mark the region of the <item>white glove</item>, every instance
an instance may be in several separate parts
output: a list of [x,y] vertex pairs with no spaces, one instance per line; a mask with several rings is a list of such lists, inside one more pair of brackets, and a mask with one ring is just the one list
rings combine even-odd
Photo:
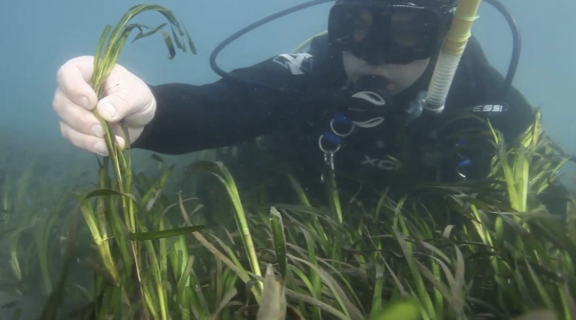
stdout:
[[115,66],[102,87],[104,97],[98,102],[96,94],[89,84],[93,73],[93,56],[84,56],[69,60],[59,68],[57,79],[58,85],[53,100],[53,107],[60,119],[60,127],[62,136],[78,147],[106,157],[108,153],[103,137],[105,132],[93,112],[95,106],[103,119],[111,123],[111,129],[121,147],[125,148],[125,142],[118,121],[123,120],[128,130],[131,144],[138,138],[147,124],[153,119],[156,108],[156,101],[148,86],[139,78],[120,65]]

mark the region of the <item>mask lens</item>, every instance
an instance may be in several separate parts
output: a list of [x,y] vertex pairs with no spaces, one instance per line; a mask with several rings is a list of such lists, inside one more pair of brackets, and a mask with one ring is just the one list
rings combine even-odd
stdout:
[[431,57],[437,46],[440,36],[439,31],[440,23],[438,13],[429,10],[413,7],[373,7],[345,5],[336,5],[331,9],[329,24],[329,37],[331,44],[344,50],[350,50],[359,57],[373,64],[390,63],[408,63],[412,61]]
[[368,8],[356,6],[351,7],[347,6],[334,6],[331,11],[329,22],[329,36],[332,44],[345,48],[350,48],[366,39],[373,25],[373,16]]
[[390,18],[390,35],[392,44],[402,49],[407,49],[421,51],[429,50],[434,46],[437,41],[438,20],[436,15],[432,12],[425,10],[402,8],[398,8],[393,11]]
[[368,9],[364,8],[359,8],[353,11],[353,19],[354,19],[353,23],[354,33],[353,41],[356,43],[363,41],[367,37],[369,32],[372,27],[373,23],[374,23],[372,13]]

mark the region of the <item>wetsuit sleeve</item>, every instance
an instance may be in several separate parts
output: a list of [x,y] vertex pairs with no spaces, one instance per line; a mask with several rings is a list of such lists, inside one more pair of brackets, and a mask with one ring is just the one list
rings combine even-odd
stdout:
[[297,65],[287,64],[297,60],[283,60],[281,55],[248,68],[238,69],[231,73],[234,77],[245,81],[224,78],[214,83],[199,86],[179,83],[150,86],[157,103],[156,115],[132,147],[144,149],[166,154],[182,154],[200,150],[216,148],[237,143],[269,133],[275,130],[280,130],[293,121],[297,112],[297,91],[306,84],[306,76]]
[[[504,99],[509,108],[501,117],[494,117],[490,119],[494,127],[503,133],[507,141],[511,141],[523,133],[534,121],[534,111],[532,106],[518,89],[512,86]],[[496,103],[501,102],[501,93],[504,83],[504,78],[488,61],[479,43],[475,38],[471,38],[467,48],[470,54],[470,60],[472,63],[476,80],[477,89],[480,94],[480,103],[485,104]]]

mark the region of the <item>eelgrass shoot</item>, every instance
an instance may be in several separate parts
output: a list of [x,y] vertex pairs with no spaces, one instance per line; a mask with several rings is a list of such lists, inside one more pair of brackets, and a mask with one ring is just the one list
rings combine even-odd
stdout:
[[[142,214],[149,210],[157,195],[153,193],[144,194],[140,204],[132,192],[132,161],[128,132],[122,126],[123,136],[126,146],[126,153],[118,144],[109,124],[104,121],[95,109],[94,113],[101,122],[105,132],[105,139],[109,155],[101,165],[99,176],[99,189],[88,194],[83,199],[82,212],[92,234],[106,272],[107,279],[113,286],[108,288],[103,281],[98,282],[96,288],[96,296],[115,296],[113,300],[102,300],[102,309],[97,305],[95,309],[96,317],[107,317],[110,312],[126,311],[123,317],[140,312],[137,308],[132,308],[133,296],[132,291],[137,290],[146,307],[144,311],[154,318],[169,319],[167,291],[164,286],[166,250],[164,237],[175,234],[161,230],[151,236],[146,236],[145,218],[137,216],[137,210]],[[102,85],[114,67],[124,45],[132,31],[138,28],[140,32],[133,41],[161,32],[172,59],[175,54],[174,41],[179,49],[195,53],[195,48],[189,34],[176,19],[172,12],[159,5],[138,5],[131,8],[113,29],[109,25],[105,29],[98,44],[94,62],[94,72],[92,78],[92,86],[100,99],[103,93]],[[166,23],[153,29],[141,24],[129,24],[133,18],[146,11],[153,11],[161,14],[167,19],[172,31],[172,36],[163,29]],[[110,161],[115,175],[115,182],[110,181],[108,177],[108,165]],[[160,239],[160,248],[155,248],[149,239]],[[92,197],[97,197],[95,209],[87,200]],[[120,250],[121,260],[115,259],[113,250]],[[176,234],[191,232],[190,228],[177,230]],[[121,206],[117,207],[116,196],[119,197]],[[145,280],[152,274],[153,282]],[[141,246],[137,241],[143,241],[145,250]],[[136,273],[136,279],[132,275],[133,267]],[[122,222],[118,216],[124,217]],[[126,310],[125,305],[131,307]],[[162,187],[163,181],[158,187]]]

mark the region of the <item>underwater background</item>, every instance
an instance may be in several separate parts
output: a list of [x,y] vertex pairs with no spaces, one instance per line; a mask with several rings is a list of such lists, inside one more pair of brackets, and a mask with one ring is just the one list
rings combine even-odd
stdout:
[[[23,0],[4,0],[0,13],[0,183],[4,172],[25,172],[27,168],[34,167],[34,188],[46,188],[53,184],[85,188],[95,181],[98,165],[93,155],[74,147],[60,136],[58,119],[51,106],[58,68],[69,59],[82,55],[93,55],[105,24],[115,24],[129,7],[142,2],[100,0],[88,1],[66,0],[35,1]],[[541,107],[545,132],[567,153],[576,155],[576,20],[572,18],[576,10],[576,0],[501,0],[515,17],[522,33],[523,47],[519,68],[514,83],[533,105]],[[198,51],[196,56],[178,53],[171,61],[159,34],[150,39],[126,45],[117,62],[149,83],[154,85],[175,82],[202,84],[212,82],[219,78],[209,67],[208,59],[213,48],[235,31],[263,17],[304,1],[298,0],[167,0],[156,2],[171,10],[189,31]],[[289,52],[304,40],[326,29],[329,8],[333,4],[329,3],[295,13],[263,26],[241,38],[223,51],[219,58],[219,64],[225,70],[248,66],[278,54]],[[479,18],[473,29],[491,63],[502,73],[506,73],[511,53],[511,37],[507,24],[494,8],[483,2]],[[146,172],[156,170],[158,166],[147,151],[135,150],[134,170]],[[42,198],[28,199],[39,212],[44,212],[53,199],[61,197],[71,190],[54,188]],[[47,298],[43,296],[24,298],[21,303],[24,311],[22,319],[32,319]],[[161,156],[166,163],[189,164],[198,154],[180,156]],[[149,13],[138,17],[139,22],[152,26],[165,22],[156,14]],[[0,288],[0,306],[15,300]],[[564,169],[571,184],[576,167],[569,163]],[[0,320],[13,318],[5,309],[0,309]],[[9,249],[8,240],[0,238],[0,251]],[[73,184],[63,183],[67,179],[75,179]],[[39,285],[42,276],[36,274]],[[0,265],[9,263],[0,259]]]

